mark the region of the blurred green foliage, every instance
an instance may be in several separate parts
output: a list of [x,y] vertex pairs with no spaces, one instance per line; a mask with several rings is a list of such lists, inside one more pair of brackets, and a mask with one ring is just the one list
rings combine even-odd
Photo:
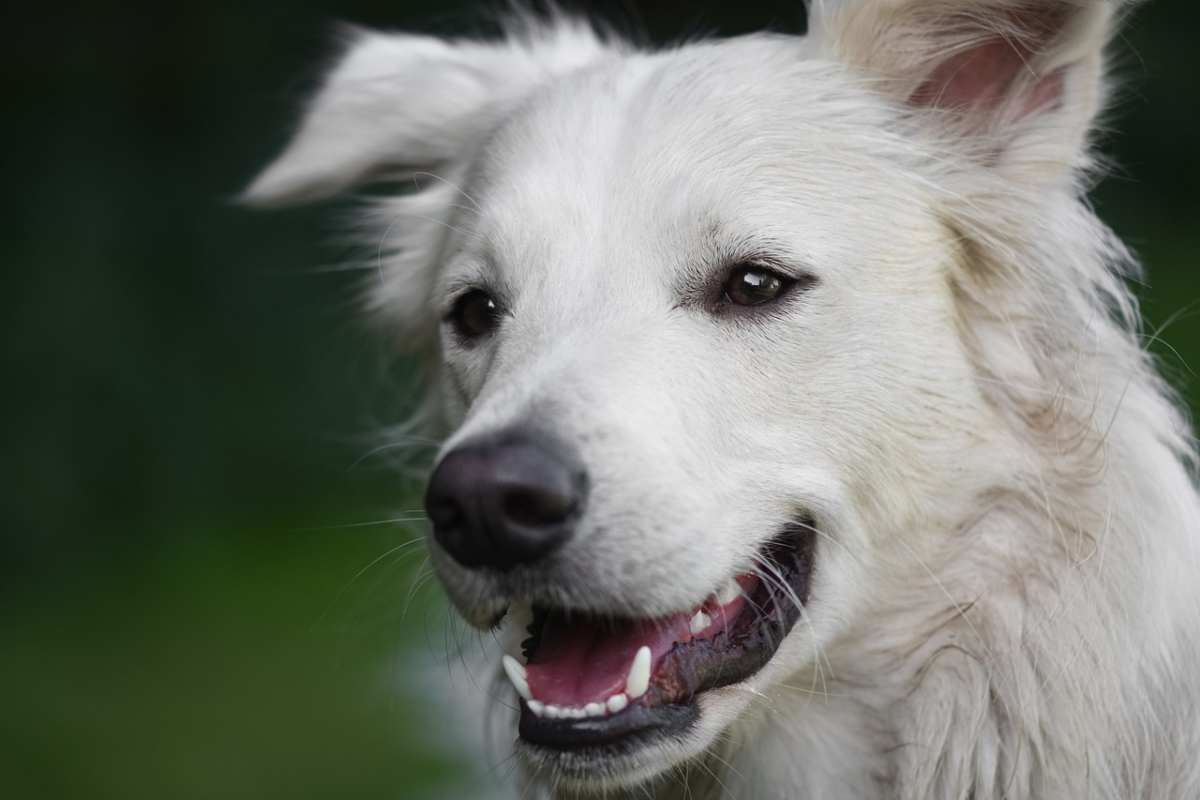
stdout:
[[[486,13],[471,2],[294,2],[239,2],[12,9],[2,82],[6,101],[4,288],[4,527],[0,542],[0,767],[9,797],[379,797],[462,796],[463,769],[446,753],[440,709],[408,680],[411,657],[452,658],[463,637],[422,575],[418,526],[364,522],[415,516],[414,488],[371,451],[374,430],[403,418],[412,389],[407,365],[389,358],[384,341],[359,325],[353,303],[357,274],[337,269],[352,253],[336,241],[338,206],[262,216],[236,208],[229,199],[279,145],[329,52],[333,21],[451,33],[487,31]],[[1200,348],[1197,195],[1200,189],[1193,33],[1200,27],[1200,5],[1183,0],[1154,0],[1139,12],[1119,45],[1123,94],[1104,141],[1116,170],[1094,197],[1103,214],[1144,257],[1150,273],[1142,292],[1151,333],[1171,321],[1152,344],[1185,392]],[[799,28],[799,2],[626,2],[582,4],[657,42],[703,32]]]

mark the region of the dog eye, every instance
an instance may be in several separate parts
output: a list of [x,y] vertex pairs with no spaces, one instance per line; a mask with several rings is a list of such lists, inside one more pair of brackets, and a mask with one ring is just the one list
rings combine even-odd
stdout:
[[797,281],[779,275],[765,268],[754,265],[746,265],[734,268],[724,285],[723,302],[739,306],[756,306],[766,304],[778,299]]
[[455,302],[447,318],[457,335],[464,340],[469,341],[479,339],[490,334],[498,327],[500,319],[500,310],[494,298],[483,290],[475,289],[464,294]]

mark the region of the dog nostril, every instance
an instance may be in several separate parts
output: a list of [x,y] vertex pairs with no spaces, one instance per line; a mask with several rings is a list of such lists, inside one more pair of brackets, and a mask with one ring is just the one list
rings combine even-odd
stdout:
[[521,488],[508,491],[503,499],[503,513],[508,520],[519,525],[538,526],[562,522],[574,511],[574,499],[568,494],[530,488]]

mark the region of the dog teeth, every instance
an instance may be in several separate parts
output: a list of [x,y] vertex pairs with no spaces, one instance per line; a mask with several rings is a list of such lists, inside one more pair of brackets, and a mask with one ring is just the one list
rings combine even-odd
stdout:
[[628,700],[624,694],[618,694],[611,697],[605,703],[593,702],[581,707],[560,706],[553,704],[545,704],[536,700],[526,700],[526,705],[536,716],[551,719],[582,719],[592,717],[601,717],[611,713],[615,713],[626,707]]
[[525,667],[510,655],[505,654],[502,658],[502,664],[505,672],[518,693],[527,703],[532,700],[532,695],[529,688]]
[[531,605],[527,603],[513,603],[509,608],[507,616],[505,651],[523,663],[524,659],[521,646],[524,641],[528,638],[529,634],[528,630],[533,620],[533,614]]
[[697,635],[709,627],[712,623],[711,618],[702,611],[697,611],[690,621],[689,626],[690,630],[693,635]]
[[642,646],[637,652],[630,668],[626,683],[626,693],[631,700],[639,698],[648,690],[651,667],[651,652],[649,646]]
[[723,606],[730,603],[742,594],[742,590],[740,585],[735,579],[731,578],[716,594],[716,598],[719,605]]
[[[535,716],[548,719],[580,719],[605,716],[618,713],[647,692],[650,679],[652,655],[649,646],[642,646],[634,656],[626,681],[625,691],[612,695],[602,702],[595,701],[576,707],[545,703],[533,698],[528,683],[526,668],[516,659],[509,655],[502,656],[503,669],[527,707]],[[706,615],[702,615],[705,628],[711,622]]]

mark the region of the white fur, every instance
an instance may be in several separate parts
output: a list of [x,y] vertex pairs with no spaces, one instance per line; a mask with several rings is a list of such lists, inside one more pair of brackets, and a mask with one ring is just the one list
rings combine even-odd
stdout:
[[[1137,265],[1083,199],[1091,171],[1087,135],[1104,100],[1103,54],[1118,9],[1104,0],[816,0],[809,37],[755,36],[638,53],[571,21],[523,22],[496,44],[363,33],[330,77],[290,146],[248,191],[248,200],[271,204],[317,198],[402,167],[420,189],[376,203],[366,216],[386,255],[369,303],[436,364],[434,405],[451,432],[444,447],[511,423],[536,421],[580,451],[594,486],[586,516],[558,571],[518,587],[469,574],[432,547],[441,578],[466,618],[482,625],[514,597],[646,617],[689,608],[732,573],[749,567],[757,548],[800,510],[814,514],[821,532],[811,596],[803,617],[769,665],[746,683],[703,694],[701,722],[689,741],[634,754],[586,774],[524,756],[524,795],[779,798],[1194,798],[1200,796],[1200,507],[1191,476],[1192,435],[1140,342],[1135,302],[1124,282]],[[762,253],[813,273],[819,282],[763,320],[715,319],[682,290],[739,258]],[[949,82],[923,92],[939,67],[1000,35],[1017,44],[1026,63],[987,100],[955,107]],[[482,284],[502,297],[508,314],[496,337],[469,349],[438,328],[456,290]]]

